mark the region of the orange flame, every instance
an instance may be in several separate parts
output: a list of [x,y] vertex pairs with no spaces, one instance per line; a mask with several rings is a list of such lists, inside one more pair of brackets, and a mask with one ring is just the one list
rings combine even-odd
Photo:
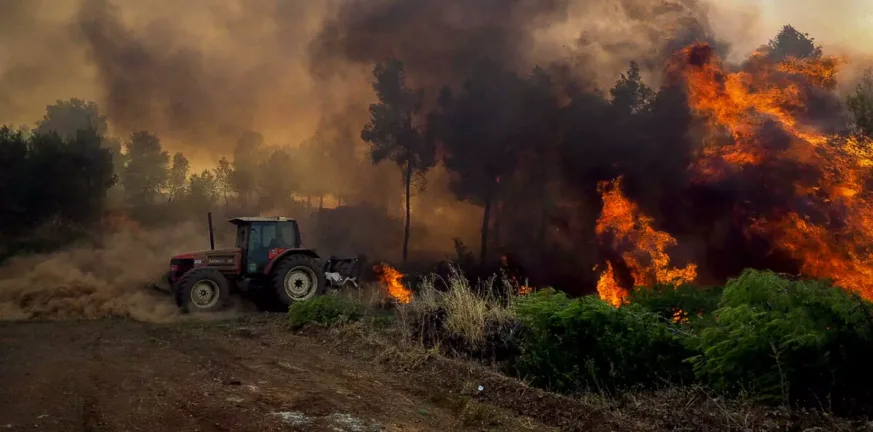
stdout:
[[531,287],[527,285],[519,284],[518,289],[518,295],[520,296],[524,296],[529,294],[533,292],[533,287]]
[[533,292],[533,288],[525,283],[518,282],[518,278],[512,275],[509,275],[509,283],[510,287],[517,287],[517,295],[522,296],[528,295]]
[[402,284],[403,274],[388,264],[382,263],[373,268],[380,274],[380,281],[386,289],[388,294],[399,303],[406,304],[410,303],[412,300],[412,292]]
[[[801,271],[808,276],[833,279],[839,286],[858,292],[869,301],[873,299],[873,195],[864,186],[873,166],[873,143],[867,138],[824,135],[804,121],[807,99],[816,92],[833,89],[838,68],[844,60],[828,57],[799,59],[789,58],[776,64],[767,58],[766,52],[755,52],[741,71],[727,72],[712,48],[704,44],[695,44],[681,51],[667,69],[683,78],[691,108],[708,122],[709,135],[691,168],[699,182],[708,182],[739,172],[744,166],[778,162],[788,162],[813,169],[817,175],[794,186],[792,193],[816,216],[803,215],[792,209],[778,209],[772,217],[756,216],[750,231],[769,236],[778,247],[800,262]],[[786,137],[786,145],[773,148],[764,141],[762,130],[768,124],[778,126]]]
[[[651,225],[653,219],[641,213],[637,206],[621,193],[621,177],[609,182],[601,182],[599,186],[603,201],[602,212],[596,223],[595,233],[602,238],[609,233],[612,237],[611,248],[616,251],[626,249],[620,256],[629,270],[635,285],[648,286],[665,283],[689,283],[697,278],[697,265],[690,264],[683,268],[672,267],[666,249],[677,245],[677,241],[665,232],[655,230]],[[598,293],[602,299],[616,306],[620,306],[626,299],[628,287],[622,287],[616,279],[613,264],[607,261],[607,267],[598,280],[597,287]]]
[[607,268],[600,276],[596,286],[598,294],[600,298],[616,307],[621,306],[625,301],[628,294],[628,291],[620,286],[619,285],[615,278],[614,272],[611,262],[606,263]]

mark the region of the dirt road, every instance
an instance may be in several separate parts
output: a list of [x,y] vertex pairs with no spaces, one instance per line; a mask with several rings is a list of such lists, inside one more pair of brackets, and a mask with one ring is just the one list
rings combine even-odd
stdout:
[[158,325],[121,320],[0,323],[0,430],[55,431],[385,431],[509,430],[544,429],[519,419],[497,421],[486,427],[469,421],[469,407],[460,410],[451,397],[417,386],[368,362],[339,357],[309,338],[291,334],[279,325],[277,317],[217,323]]

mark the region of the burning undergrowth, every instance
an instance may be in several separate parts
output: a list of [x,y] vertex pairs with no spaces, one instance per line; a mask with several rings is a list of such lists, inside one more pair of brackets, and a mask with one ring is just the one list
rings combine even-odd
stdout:
[[[597,283],[597,291],[601,298],[616,306],[624,302],[627,292],[622,286],[640,285],[645,286],[653,286],[659,284],[679,284],[693,282],[697,275],[696,264],[689,264],[682,268],[672,267],[666,249],[677,245],[677,241],[667,233],[652,228],[652,218],[641,214],[637,206],[622,194],[620,178],[612,182],[603,182],[600,186],[603,198],[603,208],[595,229],[598,236],[611,239],[609,246],[611,250],[622,251],[617,257],[615,268],[611,261],[607,261],[606,267]],[[616,274],[619,264],[621,272]]]

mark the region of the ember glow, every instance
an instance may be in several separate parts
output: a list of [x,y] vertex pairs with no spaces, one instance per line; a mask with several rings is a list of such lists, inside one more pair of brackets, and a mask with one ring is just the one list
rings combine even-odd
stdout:
[[411,302],[412,298],[412,292],[402,284],[403,274],[388,264],[383,263],[378,265],[374,269],[380,274],[380,281],[385,288],[388,294],[399,303],[407,304]]
[[529,294],[533,292],[533,287],[526,285],[519,285],[518,291],[518,295],[520,296],[524,296]]
[[529,294],[533,292],[533,287],[529,286],[527,282],[523,283],[519,281],[517,277],[508,274],[510,288],[511,287],[516,288],[516,294],[520,296],[524,296]]
[[[640,212],[637,206],[622,194],[621,187],[621,178],[608,182],[602,182],[599,186],[603,201],[603,207],[595,229],[599,238],[615,251],[620,251],[621,263],[628,269],[634,286],[650,286],[669,283],[677,284],[693,282],[697,275],[697,266],[693,263],[681,268],[673,267],[666,250],[677,245],[677,241],[665,232],[655,230],[651,225],[654,220]],[[608,261],[597,283],[597,290],[601,298],[617,307],[626,299],[628,286],[623,286],[617,279],[613,263]]]

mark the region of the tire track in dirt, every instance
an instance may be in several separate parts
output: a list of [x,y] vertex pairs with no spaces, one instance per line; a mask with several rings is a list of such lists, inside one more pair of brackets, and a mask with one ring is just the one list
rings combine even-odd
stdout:
[[197,323],[158,325],[121,320],[0,323],[0,427],[7,430],[76,431],[322,431],[430,431],[463,430],[457,410],[424,396],[434,391],[413,386],[407,379],[386,372],[373,363],[339,356],[307,337],[291,335],[273,319],[241,323]]

